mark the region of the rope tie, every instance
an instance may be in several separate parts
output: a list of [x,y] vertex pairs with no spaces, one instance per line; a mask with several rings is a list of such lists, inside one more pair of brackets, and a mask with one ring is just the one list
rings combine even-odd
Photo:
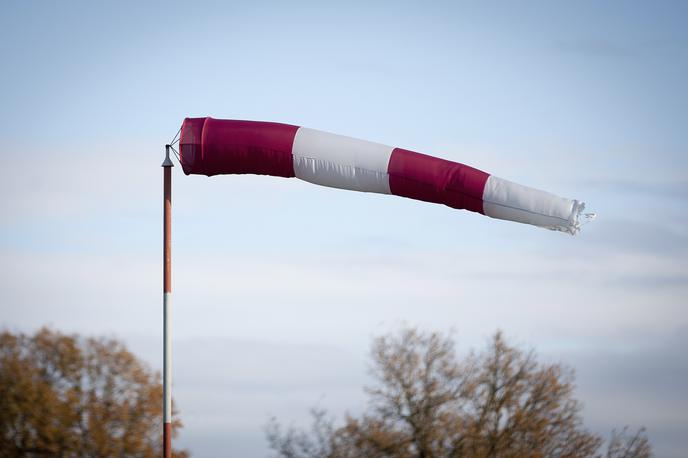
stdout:
[[177,150],[170,144],[170,148],[173,152],[175,156],[176,157],[178,162],[181,164],[180,156]]
[[180,139],[177,138],[179,135],[181,131],[181,126],[171,142],[168,144],[171,146],[177,143]]

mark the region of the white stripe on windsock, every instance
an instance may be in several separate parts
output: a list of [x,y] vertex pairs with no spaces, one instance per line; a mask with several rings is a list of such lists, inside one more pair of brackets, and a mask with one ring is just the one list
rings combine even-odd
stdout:
[[548,192],[514,183],[492,175],[487,179],[483,193],[483,206],[484,214],[493,218],[513,221],[530,224],[554,230],[561,230],[574,234],[579,230],[578,215],[583,208],[583,204],[575,200],[560,197]]
[[320,185],[350,190],[390,194],[389,177],[387,170],[393,147],[307,128],[300,127],[297,132],[293,144],[292,151],[295,176],[300,179]]

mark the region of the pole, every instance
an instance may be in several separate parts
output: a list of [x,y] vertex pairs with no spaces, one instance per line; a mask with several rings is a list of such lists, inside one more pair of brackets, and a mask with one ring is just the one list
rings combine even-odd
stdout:
[[171,427],[172,407],[171,384],[172,373],[171,362],[171,297],[172,293],[171,272],[171,169],[173,165],[169,155],[170,151],[170,145],[166,145],[166,156],[162,165],[164,173],[163,187],[164,195],[163,254],[163,458],[171,458]]

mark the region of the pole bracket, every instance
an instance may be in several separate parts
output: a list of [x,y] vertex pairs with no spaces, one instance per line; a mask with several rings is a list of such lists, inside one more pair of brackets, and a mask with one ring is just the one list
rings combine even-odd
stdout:
[[174,165],[170,157],[170,151],[171,145],[167,144],[165,147],[166,152],[166,156],[161,166],[164,167],[174,167]]

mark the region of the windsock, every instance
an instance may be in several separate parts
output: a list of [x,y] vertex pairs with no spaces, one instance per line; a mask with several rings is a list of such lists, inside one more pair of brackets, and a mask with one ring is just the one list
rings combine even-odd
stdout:
[[221,174],[259,174],[299,179],[324,186],[357,191],[388,194],[445,205],[457,209],[464,209],[499,219],[529,224],[574,235],[580,230],[580,216],[585,203],[511,182],[466,165],[416,152],[298,126],[271,122],[214,119],[206,118],[186,118],[181,126],[180,147],[180,162],[185,174],[197,174],[211,176]]

